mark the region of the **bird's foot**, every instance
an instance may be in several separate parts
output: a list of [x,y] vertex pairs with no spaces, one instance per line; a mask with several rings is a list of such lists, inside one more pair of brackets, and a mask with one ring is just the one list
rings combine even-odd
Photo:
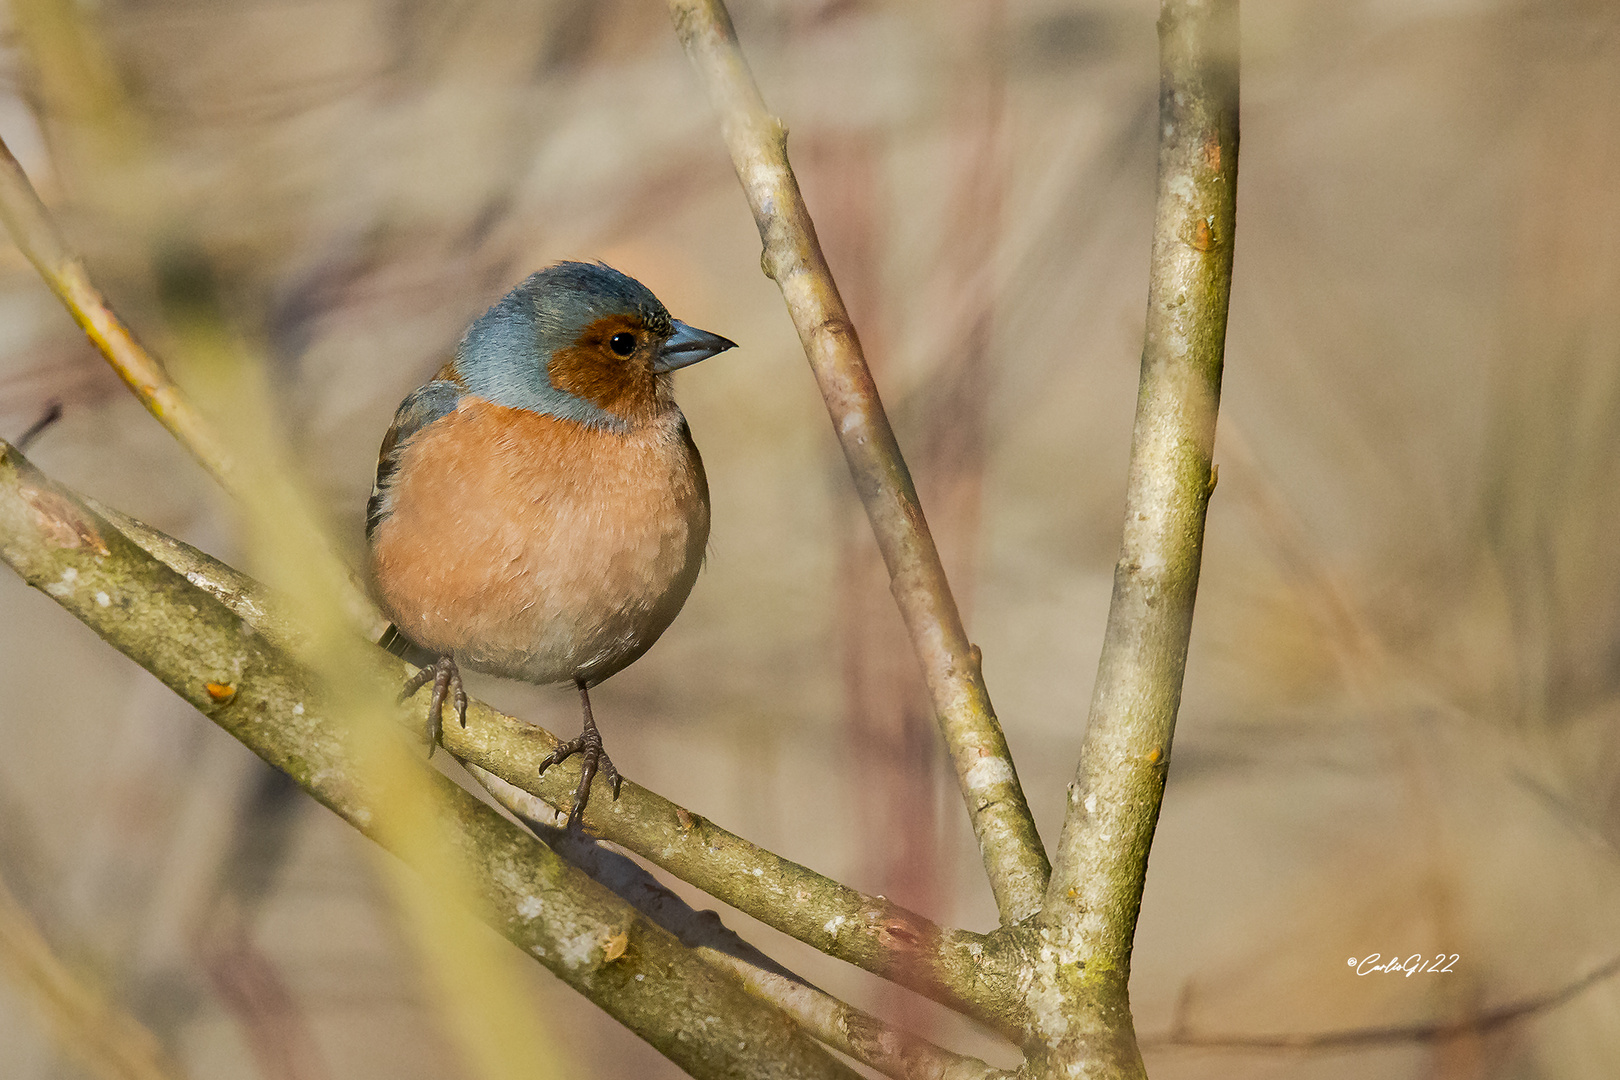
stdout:
[[582,773],[575,792],[574,806],[568,814],[566,828],[571,829],[580,824],[588,800],[592,782],[599,768],[617,800],[622,782],[622,778],[606,753],[600,736],[594,724],[588,722],[581,734],[570,741],[561,744],[543,759],[538,769],[541,776],[552,765],[559,764],[576,753],[582,755]]
[[422,667],[406,682],[398,700],[405,701],[431,680],[432,688],[427,716],[426,733],[429,758],[440,743],[442,732],[442,712],[447,696],[451,697],[461,727],[466,728],[468,700],[457,665],[451,656],[445,655]]

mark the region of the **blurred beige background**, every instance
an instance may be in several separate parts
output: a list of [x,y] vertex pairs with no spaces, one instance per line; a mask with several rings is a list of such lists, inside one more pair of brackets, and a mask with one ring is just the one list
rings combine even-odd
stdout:
[[[1132,993],[1154,1077],[1609,1078],[1620,1069],[1620,976],[1580,982],[1620,956],[1620,7],[1595,0],[1247,0],[1238,242],[1215,494],[1185,697],[1138,939]],[[647,282],[678,316],[742,346],[681,376],[677,390],[706,461],[714,496],[713,550],[692,601],[658,646],[596,695],[614,760],[635,779],[796,860],[955,924],[988,930],[994,909],[865,526],[715,126],[658,3],[620,0],[121,1],[92,6],[105,83],[55,79],[30,59],[27,3],[8,16],[0,128],[122,312],[157,344],[156,274],[178,253],[205,260],[222,282],[238,328],[270,358],[282,415],[342,546],[356,554],[377,445],[399,399],[440,363],[467,322],[529,271],[557,258],[601,258]],[[1031,804],[1050,843],[1081,739],[1115,558],[1145,296],[1158,75],[1150,0],[738,0],[734,14],[767,99],[789,124],[794,161],[946,552]],[[0,873],[65,959],[149,1024],[194,1077],[347,1080],[472,1076],[444,1029],[368,844],[17,579],[0,574],[0,675],[7,688],[0,774]],[[239,557],[227,504],[100,362],[10,246],[0,252],[0,433],[15,438],[55,399],[66,413],[29,451],[54,476],[228,559]],[[676,1070],[535,966],[535,1017],[573,1078],[668,1077]],[[727,923],[832,990],[1000,1064],[1014,1060],[994,1039],[728,911]],[[0,1076],[68,1080],[30,997],[0,979]],[[483,680],[479,695],[561,732],[578,723],[571,693]],[[1458,954],[1450,974],[1356,976],[1347,958]],[[1180,1043],[1361,1031],[1359,1042],[1300,1050],[1193,1047]],[[1424,1031],[1489,1019],[1446,1039]]]

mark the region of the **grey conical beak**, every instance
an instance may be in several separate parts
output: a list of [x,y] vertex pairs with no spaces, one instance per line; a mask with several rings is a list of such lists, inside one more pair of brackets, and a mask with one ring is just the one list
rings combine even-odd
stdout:
[[736,347],[735,343],[723,337],[693,327],[677,320],[673,323],[674,328],[653,362],[653,371],[661,374],[691,365],[723,351]]

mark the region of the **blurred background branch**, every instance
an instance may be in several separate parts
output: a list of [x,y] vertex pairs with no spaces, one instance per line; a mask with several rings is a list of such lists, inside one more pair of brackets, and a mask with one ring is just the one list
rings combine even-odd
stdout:
[[82,979],[57,957],[4,881],[0,879],[0,965],[16,986],[44,1014],[53,1036],[67,1056],[84,1064],[92,1074],[104,1080],[181,1080],[182,1075],[153,1034]]
[[1620,975],[1620,956],[1555,989],[1530,999],[1457,1020],[1432,1023],[1395,1025],[1337,1031],[1256,1035],[1223,1034],[1174,1028],[1163,1034],[1146,1036],[1141,1040],[1144,1046],[1195,1049],[1293,1051],[1320,1052],[1403,1043],[1465,1043],[1563,1006],[1594,987]]

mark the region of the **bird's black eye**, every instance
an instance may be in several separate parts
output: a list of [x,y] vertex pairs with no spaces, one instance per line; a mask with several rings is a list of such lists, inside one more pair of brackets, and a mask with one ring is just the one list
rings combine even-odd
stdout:
[[636,346],[636,339],[633,334],[626,332],[621,332],[613,335],[609,341],[609,346],[616,355],[623,357],[629,356],[634,350]]

